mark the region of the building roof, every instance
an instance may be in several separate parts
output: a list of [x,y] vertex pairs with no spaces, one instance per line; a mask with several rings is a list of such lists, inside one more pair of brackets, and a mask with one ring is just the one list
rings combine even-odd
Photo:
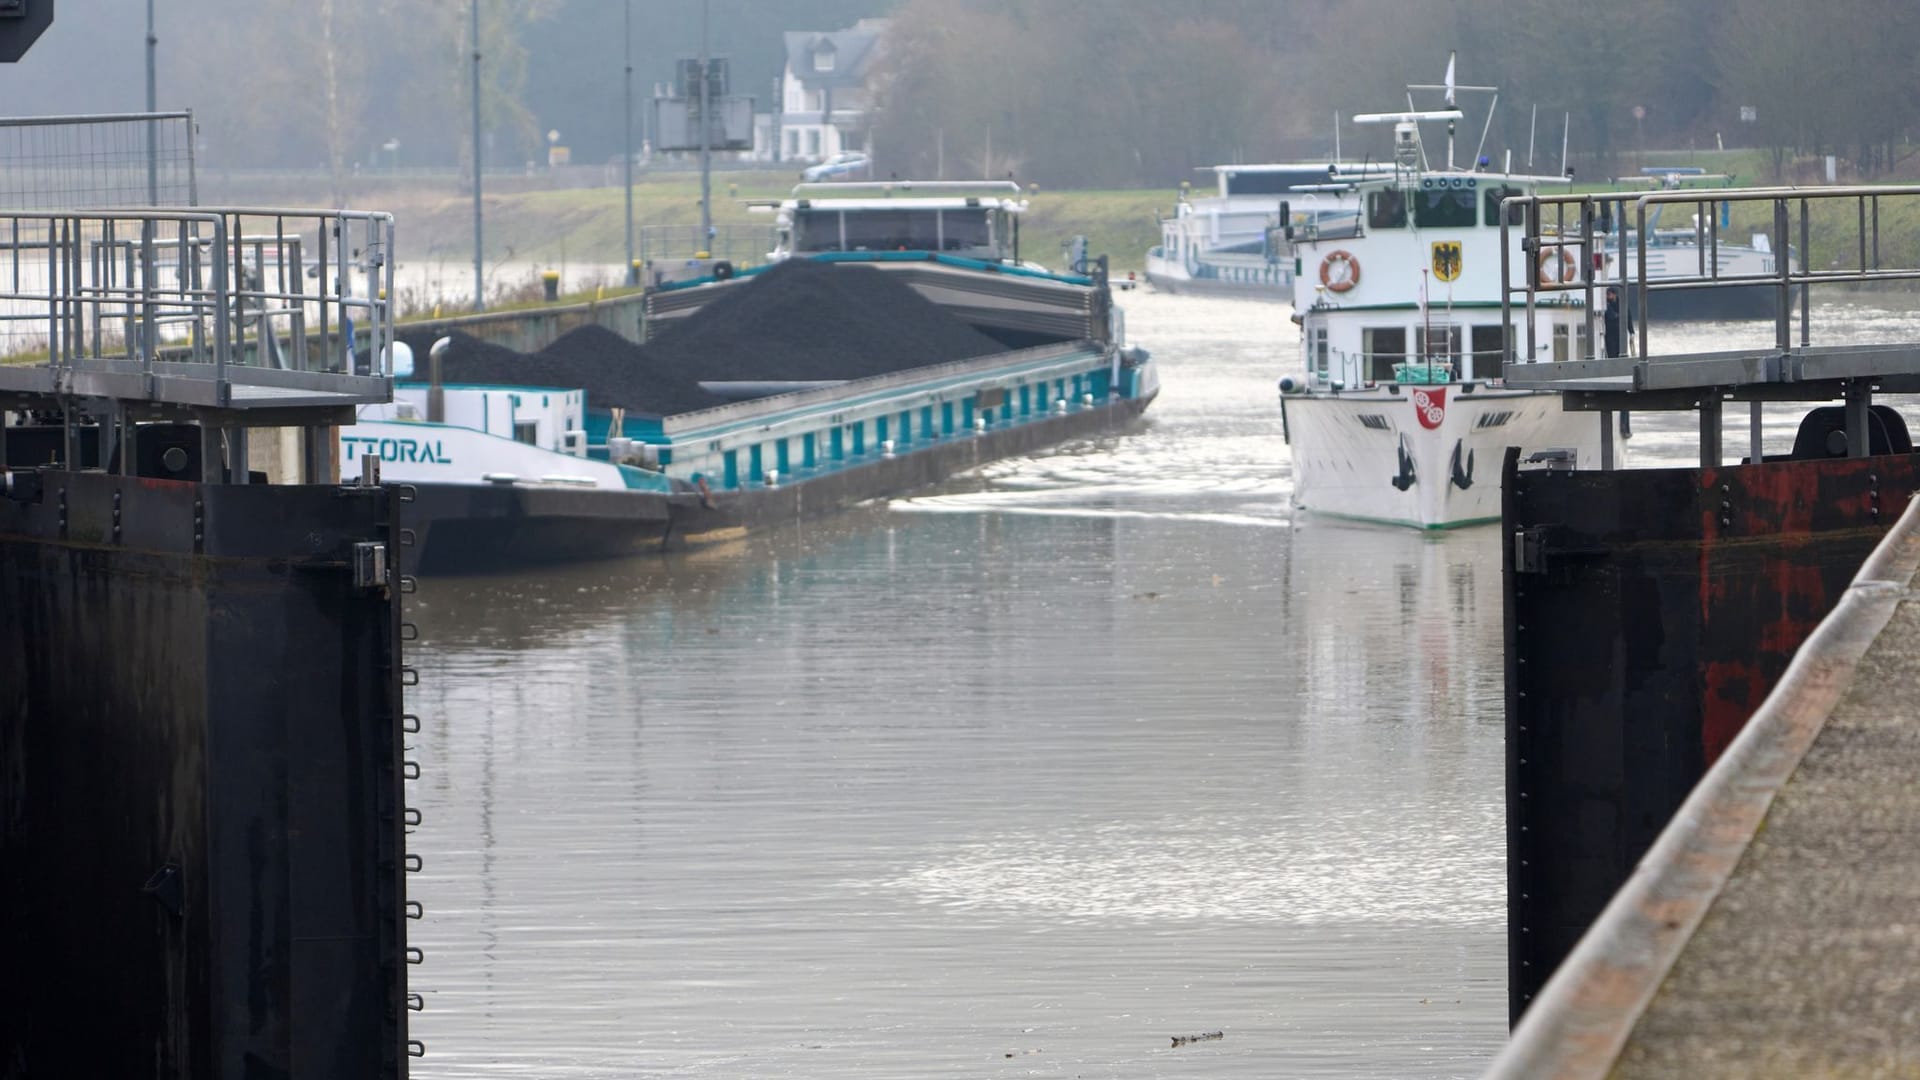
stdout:
[[[816,89],[864,86],[870,66],[880,51],[880,41],[887,24],[886,19],[865,19],[849,29],[829,32],[791,31],[785,33],[788,71],[806,88]],[[824,47],[835,53],[835,62],[832,71],[815,70],[813,56]]]

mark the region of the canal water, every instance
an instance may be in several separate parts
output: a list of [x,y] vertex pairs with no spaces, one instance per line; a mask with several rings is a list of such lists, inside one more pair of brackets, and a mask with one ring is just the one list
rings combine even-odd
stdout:
[[[409,929],[427,960],[408,974],[427,1004],[412,1029],[429,1047],[418,1077],[1465,1077],[1479,1074],[1506,1034],[1500,562],[1493,529],[1439,536],[1291,518],[1274,379],[1297,364],[1297,333],[1282,305],[1126,293],[1130,332],[1162,365],[1163,395],[1132,432],[996,465],[942,489],[704,552],[500,578],[427,581],[409,611],[419,623],[415,800],[426,819],[409,840],[426,864],[410,884],[428,915]],[[1636,418],[1635,460],[1690,461],[1690,428],[1672,419]],[[1792,439],[1785,419],[1768,426],[1779,450]]]

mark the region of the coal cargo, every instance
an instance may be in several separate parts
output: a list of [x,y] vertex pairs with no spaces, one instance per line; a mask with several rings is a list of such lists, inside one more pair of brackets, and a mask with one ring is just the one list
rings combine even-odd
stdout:
[[948,312],[886,272],[869,267],[793,260],[776,264],[653,337],[646,349],[664,365],[700,380],[789,380],[856,379],[916,367],[962,360],[1004,351],[1004,346]]
[[[641,346],[597,325],[574,329],[535,354],[524,354],[456,333],[443,359],[442,378],[447,383],[545,386],[583,389],[592,409],[622,408],[638,415],[674,415],[722,405],[727,400],[700,388],[699,382],[790,382],[858,379],[1004,352],[1005,347],[880,270],[795,260],[770,267]],[[416,365],[415,382],[426,378],[425,365]]]

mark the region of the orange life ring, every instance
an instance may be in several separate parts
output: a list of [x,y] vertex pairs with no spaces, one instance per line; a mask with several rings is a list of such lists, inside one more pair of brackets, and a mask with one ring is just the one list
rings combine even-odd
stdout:
[[1344,250],[1331,251],[1323,260],[1319,272],[1321,284],[1332,292],[1343,293],[1352,289],[1361,279],[1361,269],[1358,260],[1350,253]]
[[1541,285],[1550,286],[1571,283],[1576,278],[1576,259],[1566,247],[1555,247],[1541,251],[1538,260],[1538,280]]

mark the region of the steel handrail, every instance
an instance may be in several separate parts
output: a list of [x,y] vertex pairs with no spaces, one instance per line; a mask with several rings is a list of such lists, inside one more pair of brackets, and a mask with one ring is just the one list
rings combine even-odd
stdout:
[[[1706,197],[1698,190],[1510,196],[1502,201],[1503,316],[1510,324],[1515,295],[1525,293],[1528,316],[1528,342],[1531,355],[1536,334],[1531,316],[1540,294],[1576,292],[1585,294],[1589,349],[1595,348],[1596,290],[1615,286],[1634,290],[1639,324],[1635,353],[1642,362],[1650,357],[1649,298],[1654,293],[1694,289],[1720,289],[1772,285],[1777,293],[1775,346],[1782,352],[1794,347],[1789,319],[1796,288],[1800,295],[1800,346],[1810,344],[1810,286],[1920,280],[1920,268],[1881,267],[1879,204],[1881,199],[1920,196],[1920,185],[1852,185],[1812,189],[1781,186],[1715,189]],[[1649,210],[1682,203],[1708,208],[1716,203],[1772,203],[1775,270],[1770,273],[1721,274],[1717,264],[1722,228],[1709,211],[1696,225],[1699,274],[1649,280]],[[1798,253],[1807,260],[1812,205],[1854,199],[1859,206],[1854,236],[1859,266],[1852,269],[1793,268],[1794,245],[1787,242],[1798,204]],[[1618,211],[1605,216],[1617,223],[1625,222],[1628,203],[1633,207],[1635,269],[1630,279],[1599,280],[1591,261],[1597,249],[1594,225],[1604,207]],[[1544,251],[1572,249],[1582,252],[1573,281],[1541,283],[1534,264]],[[1514,225],[1510,208],[1524,209],[1522,252],[1529,258],[1524,286],[1514,286],[1508,256],[1509,234]],[[1547,230],[1544,210],[1555,208],[1557,229]],[[1579,207],[1579,221],[1567,222],[1567,207]]]

